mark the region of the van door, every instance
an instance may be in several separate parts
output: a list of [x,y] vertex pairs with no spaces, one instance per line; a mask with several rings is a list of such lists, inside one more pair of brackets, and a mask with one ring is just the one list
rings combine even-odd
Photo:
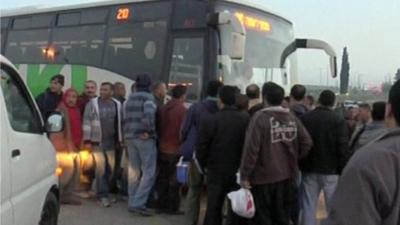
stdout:
[[[4,125],[8,120],[6,113],[3,95],[1,90],[0,93],[0,151],[0,194],[0,199],[1,203],[0,208],[0,225],[12,225],[13,215],[12,211],[11,198],[11,188],[10,175],[11,171],[10,164],[10,157],[7,156],[8,143],[7,136],[7,131]],[[2,82],[2,77],[0,77],[0,82]]]
[[11,177],[11,203],[13,206],[14,224],[21,225],[27,225],[38,224],[45,199],[48,192],[55,183],[54,176],[56,164],[55,156],[55,152],[53,147],[44,133],[42,121],[37,109],[25,85],[17,73],[9,65],[1,64],[1,85],[8,121],[2,125],[7,131],[8,144],[4,150],[5,158],[10,159]]

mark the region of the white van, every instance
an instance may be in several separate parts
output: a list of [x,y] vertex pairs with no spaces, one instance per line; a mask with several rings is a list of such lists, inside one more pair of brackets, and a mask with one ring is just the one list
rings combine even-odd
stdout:
[[[4,57],[0,55],[1,70],[0,75],[0,183],[1,212],[0,219],[0,225],[56,225],[59,211],[59,196],[58,179],[56,175],[56,153],[46,134],[44,123],[39,112],[38,108],[26,86],[13,65]],[[47,125],[47,131],[51,131],[56,132],[62,130],[62,118],[56,115],[48,119],[53,122]]]

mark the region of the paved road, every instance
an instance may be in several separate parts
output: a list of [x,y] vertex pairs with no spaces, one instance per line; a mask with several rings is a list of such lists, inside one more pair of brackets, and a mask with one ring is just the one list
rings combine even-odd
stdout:
[[[85,200],[81,206],[74,206],[62,205],[59,220],[59,225],[183,225],[183,216],[171,216],[162,214],[147,218],[132,214],[127,211],[127,202],[120,202],[109,208],[104,208],[98,205],[98,203],[94,200]],[[322,220],[325,216],[322,196],[321,198],[317,218]],[[204,207],[202,207],[202,214],[204,214]]]
[[59,221],[59,225],[178,225],[183,224],[182,220],[182,216],[177,216],[159,215],[152,217],[147,218],[131,214],[127,211],[127,207],[126,203],[122,202],[116,204],[109,208],[103,208],[99,206],[95,200],[88,200],[83,202],[83,205],[79,206],[71,206],[63,205],[61,209]]

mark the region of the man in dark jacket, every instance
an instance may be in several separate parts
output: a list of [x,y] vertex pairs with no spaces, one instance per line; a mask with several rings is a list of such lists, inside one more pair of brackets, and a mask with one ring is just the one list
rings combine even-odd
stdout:
[[176,178],[176,164],[178,163],[180,155],[179,153],[180,141],[180,130],[185,117],[187,109],[184,105],[184,102],[186,98],[186,86],[178,85],[172,89],[172,99],[158,111],[158,120],[160,131],[160,138],[158,165],[159,172],[156,184],[157,193],[159,197],[157,206],[163,211],[174,214],[179,212],[180,201],[179,190],[179,185]]
[[[284,98],[286,99],[290,109],[293,114],[300,119],[302,116],[308,112],[308,108],[305,104],[305,100],[306,90],[305,86],[299,84],[295,84],[291,89],[290,93],[290,97]],[[298,223],[300,211],[301,206],[299,193],[301,181],[301,173],[299,170],[299,172],[296,179],[294,184],[295,186],[294,193],[295,191],[295,207],[293,208],[292,215],[292,220],[294,224],[295,225],[299,224]]]
[[[207,169],[207,187],[208,193],[207,208],[204,225],[218,225],[222,224],[222,209],[225,198],[229,192],[239,189],[239,185],[236,182],[236,174],[239,167],[246,130],[249,120],[249,115],[238,110],[235,106],[235,101],[236,89],[232,86],[223,86],[219,92],[219,105],[221,110],[214,115],[204,119],[201,123],[196,146],[197,157],[202,167]],[[239,218],[231,218],[236,216],[231,212],[228,224],[239,224]]]
[[[110,191],[115,194],[120,193],[124,195],[127,195],[127,182],[125,178],[124,180],[122,167],[123,151],[123,147],[121,146],[117,146],[115,150],[115,162],[113,174],[111,181],[110,187]],[[125,100],[126,102],[126,88],[124,83],[120,82],[116,82],[115,81],[114,86],[113,98],[119,101],[123,107]]]
[[330,205],[332,196],[336,187],[339,175],[349,156],[348,145],[348,137],[346,124],[343,118],[339,117],[333,110],[335,103],[335,94],[329,90],[324,90],[319,97],[319,107],[303,116],[302,119],[304,125],[309,132],[313,140],[314,145],[307,157],[301,161],[302,181],[301,189],[302,221],[303,225],[316,225],[316,210],[319,197],[321,190],[323,190],[328,210]]
[[278,224],[285,225],[289,225],[294,198],[293,193],[293,180],[296,176],[298,171],[298,159],[306,156],[312,145],[312,141],[310,136],[300,121],[288,110],[281,106],[284,96],[284,89],[271,81],[263,85],[263,96],[267,107],[256,114],[251,120],[246,136],[240,170],[241,184],[243,188],[251,189],[255,203],[256,213],[254,220],[254,224],[271,225]]
[[400,181],[400,87],[400,81],[397,81],[390,90],[389,97],[389,102],[386,109],[386,123],[390,129],[384,134],[372,143],[368,144],[354,155],[346,167],[343,173],[332,201],[330,214],[325,224],[328,225],[400,225],[400,191],[399,187]]
[[126,88],[124,83],[120,82],[116,82],[114,85],[114,98],[118,100],[121,104],[125,104],[124,103],[126,99]]
[[290,108],[293,113],[299,118],[308,112],[308,109],[304,101],[305,101],[306,89],[303,85],[297,84],[291,88],[290,97]]
[[36,100],[44,121],[46,121],[50,114],[54,112],[61,100],[63,95],[63,91],[62,90],[64,86],[64,76],[60,74],[53,76],[50,81],[50,85],[48,89],[37,97]]
[[223,84],[219,81],[209,81],[207,88],[207,98],[201,102],[195,104],[190,107],[187,113],[183,127],[182,125],[181,138],[182,142],[181,151],[186,161],[191,161],[189,169],[189,184],[188,182],[189,189],[186,201],[185,224],[190,225],[197,225],[199,216],[201,195],[203,188],[203,182],[204,178],[202,173],[196,165],[195,160],[192,160],[195,150],[195,146],[198,131],[202,118],[214,113],[218,112],[217,99],[218,90]]

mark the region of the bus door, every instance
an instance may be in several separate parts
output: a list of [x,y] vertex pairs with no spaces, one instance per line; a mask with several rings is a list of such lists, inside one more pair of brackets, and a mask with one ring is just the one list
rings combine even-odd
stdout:
[[205,55],[206,37],[205,33],[199,32],[189,32],[191,33],[186,32],[178,32],[173,35],[169,46],[171,46],[170,62],[168,74],[169,74],[168,84],[169,89],[178,84],[183,84],[188,87],[187,96],[187,100],[190,102],[196,101],[200,99],[206,70],[205,63]]

